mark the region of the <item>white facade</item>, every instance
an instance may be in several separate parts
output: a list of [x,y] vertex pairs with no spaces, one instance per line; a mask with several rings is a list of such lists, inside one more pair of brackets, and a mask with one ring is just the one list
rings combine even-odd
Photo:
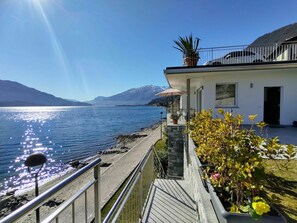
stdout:
[[[184,72],[175,70],[173,71],[165,71],[167,79],[171,86],[183,90],[188,87],[190,87],[190,108],[199,111],[199,103],[201,103],[202,109],[212,109],[215,111],[222,106],[216,106],[216,84],[235,84],[236,87],[235,96],[236,101],[235,106],[222,107],[228,111],[232,110],[235,113],[243,114],[245,120],[244,124],[251,124],[248,118],[249,115],[254,114],[258,115],[255,121],[264,121],[264,88],[271,87],[276,87],[280,89],[279,116],[279,125],[292,125],[293,121],[297,119],[297,66],[296,62],[294,66],[290,65],[289,67],[283,66],[250,66],[252,67],[245,66],[241,68],[237,67],[236,69],[224,68],[213,70],[202,68],[197,68],[195,72],[189,72],[189,70],[184,70]],[[181,105],[183,109],[187,109],[187,96],[186,94],[181,97]],[[186,79],[190,79],[191,85],[186,87]],[[201,90],[202,96],[198,97],[198,91]],[[266,109],[266,114],[271,112]],[[199,102],[199,98],[202,100]]]

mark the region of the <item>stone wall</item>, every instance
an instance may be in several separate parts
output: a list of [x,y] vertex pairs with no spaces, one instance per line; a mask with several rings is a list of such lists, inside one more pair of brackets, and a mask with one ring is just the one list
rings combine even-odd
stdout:
[[183,125],[169,125],[167,126],[168,146],[168,177],[171,178],[175,178],[182,179],[184,176],[184,142],[183,135],[185,130],[185,126]]

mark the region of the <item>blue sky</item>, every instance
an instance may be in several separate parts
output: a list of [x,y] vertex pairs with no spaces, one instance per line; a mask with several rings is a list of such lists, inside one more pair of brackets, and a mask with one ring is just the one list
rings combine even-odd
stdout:
[[201,39],[200,47],[222,46],[248,44],[260,36],[283,26],[297,22],[297,0],[291,0],[282,1],[270,0],[142,0],[0,0],[0,79],[16,81],[33,88],[67,99],[75,99],[83,101],[90,100],[98,96],[109,96],[134,87],[138,87],[150,84],[164,86],[168,85],[162,71],[167,67],[181,65],[182,59],[181,53],[173,48],[173,40],[191,33]]

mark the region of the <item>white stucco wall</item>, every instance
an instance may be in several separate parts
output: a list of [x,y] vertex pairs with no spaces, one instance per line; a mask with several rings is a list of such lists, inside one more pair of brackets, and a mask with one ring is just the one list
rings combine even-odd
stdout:
[[[232,108],[234,113],[239,113],[244,115],[245,120],[244,124],[249,124],[248,115],[254,114],[258,114],[256,121],[263,121],[264,105],[264,87],[281,87],[280,116],[280,125],[292,125],[292,121],[297,120],[297,75],[292,69],[292,72],[288,71],[282,73],[280,69],[278,72],[268,70],[255,73],[254,71],[234,72],[228,74],[210,75],[204,77],[202,84],[204,88],[202,105],[205,110],[211,108],[216,110],[215,103],[215,88],[217,83],[237,83],[237,93],[238,107]],[[253,88],[250,87],[250,83],[253,83]],[[231,107],[226,109],[230,111]]]
[[[191,89],[190,94],[190,108],[195,110],[196,112],[197,108],[197,98],[196,91],[195,89]],[[186,110],[187,108],[187,95],[185,94],[183,94],[180,99],[180,109]]]
[[181,95],[180,100],[180,109],[186,109],[187,105],[187,96],[188,95],[185,94]]

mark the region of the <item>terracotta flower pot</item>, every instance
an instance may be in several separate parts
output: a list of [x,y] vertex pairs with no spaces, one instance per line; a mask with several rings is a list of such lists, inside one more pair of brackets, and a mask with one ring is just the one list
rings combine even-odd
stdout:
[[187,66],[194,67],[192,66],[197,66],[198,61],[198,57],[184,57],[184,65]]

